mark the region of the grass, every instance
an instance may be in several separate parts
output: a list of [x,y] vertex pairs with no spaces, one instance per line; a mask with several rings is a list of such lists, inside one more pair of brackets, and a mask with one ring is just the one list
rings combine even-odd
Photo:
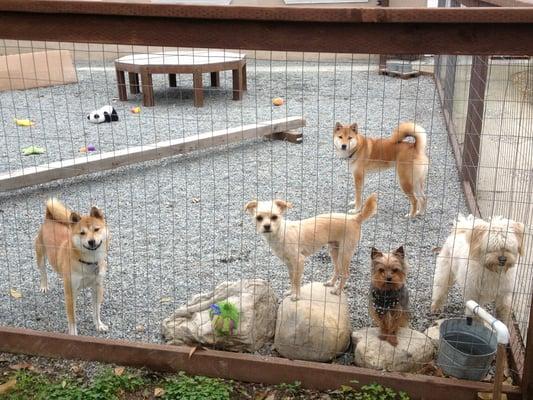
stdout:
[[162,397],[163,400],[202,400],[206,399],[215,400],[230,400],[233,389],[232,382],[219,379],[200,376],[194,376],[190,377],[181,372],[177,377],[168,379],[164,385],[164,394]]

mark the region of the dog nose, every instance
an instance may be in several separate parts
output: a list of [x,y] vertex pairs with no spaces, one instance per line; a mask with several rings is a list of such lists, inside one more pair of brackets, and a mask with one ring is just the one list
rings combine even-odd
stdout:
[[504,266],[506,262],[507,258],[504,256],[499,256],[498,258],[499,264],[500,266]]
[[89,246],[94,247],[96,242],[94,241],[96,240],[92,239],[88,241]]
[[387,278],[386,276],[386,282],[392,282],[392,277],[388,276]]
[[99,118],[99,115],[98,114],[94,114],[94,118],[97,119]]
[[264,228],[266,231],[270,230],[271,226],[270,224],[266,224],[265,223]]
[[341,149],[344,150],[346,150],[347,146],[348,145],[343,144],[342,146],[341,144]]

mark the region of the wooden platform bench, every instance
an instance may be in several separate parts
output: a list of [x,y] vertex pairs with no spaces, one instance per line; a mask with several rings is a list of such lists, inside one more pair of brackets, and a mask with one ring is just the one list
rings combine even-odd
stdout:
[[193,74],[193,95],[195,107],[202,107],[204,102],[204,95],[202,73],[210,73],[210,81],[211,87],[220,87],[220,71],[231,70],[233,83],[233,100],[242,100],[243,92],[247,90],[246,73],[246,59],[244,54],[221,51],[188,51],[128,55],[115,60],[119,100],[127,101],[127,91],[125,73],[128,73],[130,94],[139,94],[142,89],[144,107],[151,107],[155,105],[152,78],[152,74],[168,74],[170,87],[177,87],[176,74]]

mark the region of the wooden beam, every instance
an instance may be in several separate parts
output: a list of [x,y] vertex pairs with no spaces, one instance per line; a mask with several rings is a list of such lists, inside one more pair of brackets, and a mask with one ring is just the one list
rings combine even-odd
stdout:
[[468,8],[464,9],[388,8],[352,8],[255,7],[233,6],[229,7],[105,2],[72,1],[0,0],[0,37],[4,39],[114,44],[194,47],[284,51],[386,54],[493,54],[516,55],[533,54],[533,41],[515,39],[533,37],[533,8]]
[[[343,365],[303,361],[211,350],[199,350],[189,357],[190,347],[175,346],[96,338],[35,331],[20,328],[0,327],[0,352],[19,353],[59,358],[89,360],[136,367],[143,367],[158,371],[173,372],[184,371],[190,374],[202,375],[249,382],[260,382],[266,384],[275,384],[300,381],[303,387],[320,390],[337,389],[342,385],[349,385],[356,381],[355,387],[378,382],[393,389],[406,391],[414,399],[449,400],[472,400],[477,392],[492,392],[492,384],[486,383],[403,373],[395,373]],[[516,399],[520,392],[520,387],[503,385],[502,392]]]
[[153,160],[161,158],[241,141],[247,139],[254,139],[273,134],[280,133],[305,126],[305,120],[301,117],[290,117],[280,119],[195,135],[180,139],[175,139],[103,153],[83,156],[76,158],[33,167],[29,167],[0,175],[0,192],[49,182],[55,180],[69,178],[90,173],[117,168],[135,163]]

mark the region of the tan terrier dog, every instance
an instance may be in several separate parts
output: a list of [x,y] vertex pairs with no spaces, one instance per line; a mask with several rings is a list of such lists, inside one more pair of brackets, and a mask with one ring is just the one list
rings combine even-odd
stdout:
[[332,278],[324,286],[335,286],[338,279],[340,284],[330,293],[340,295],[349,276],[349,266],[359,240],[362,223],[376,213],[377,207],[377,196],[374,192],[366,201],[361,211],[354,215],[337,213],[323,214],[299,221],[285,221],[283,215],[288,208],[292,208],[292,204],[283,200],[263,201],[254,200],[247,203],[244,210],[251,214],[256,224],[257,232],[261,233],[269,244],[273,252],[288,266],[291,283],[291,299],[294,301],[298,300],[300,293],[301,278],[303,273],[305,259],[327,244],[334,266],[334,272]]

